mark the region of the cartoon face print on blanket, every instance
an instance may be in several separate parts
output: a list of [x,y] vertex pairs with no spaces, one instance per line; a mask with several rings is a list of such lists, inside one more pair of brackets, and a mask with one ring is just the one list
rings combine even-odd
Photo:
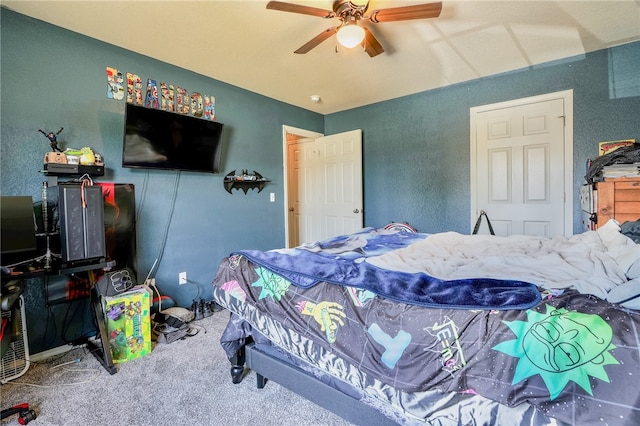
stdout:
[[[537,307],[501,318],[502,327],[497,328],[488,339],[488,345],[475,354],[472,375],[461,376],[449,390],[472,391],[510,406],[516,406],[525,402],[532,404],[545,414],[571,424],[589,425],[593,424],[640,425],[640,412],[637,408],[637,393],[628,391],[629,373],[638,367],[637,353],[638,340],[637,333],[628,332],[637,328],[639,314],[630,310],[612,309],[612,305],[597,298],[566,291],[561,297],[546,300]],[[597,413],[593,412],[592,401],[597,401]],[[493,377],[492,382],[487,381],[485,377]]]
[[620,364],[610,352],[616,347],[612,343],[613,329],[600,316],[547,306],[547,312],[543,314],[532,310],[527,311],[527,321],[505,322],[516,335],[516,339],[503,342],[492,348],[519,359],[512,382],[513,386],[535,375],[540,375],[549,391],[551,400],[556,399],[562,390],[572,381],[589,394],[593,396],[589,376],[609,382],[609,378],[604,367],[611,364]]

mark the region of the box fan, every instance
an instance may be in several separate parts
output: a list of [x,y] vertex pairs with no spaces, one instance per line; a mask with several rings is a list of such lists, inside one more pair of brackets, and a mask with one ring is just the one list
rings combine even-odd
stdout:
[[29,359],[27,332],[24,320],[25,316],[25,311],[23,298],[21,295],[16,303],[19,304],[19,309],[2,310],[2,324],[5,329],[3,339],[9,339],[8,347],[5,349],[6,342],[3,342],[2,358],[0,364],[0,383],[4,384],[26,373],[29,367]]

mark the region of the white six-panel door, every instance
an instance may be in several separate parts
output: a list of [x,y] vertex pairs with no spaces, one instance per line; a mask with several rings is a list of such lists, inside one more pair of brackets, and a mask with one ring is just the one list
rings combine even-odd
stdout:
[[472,110],[472,145],[472,157],[475,153],[475,172],[472,176],[472,198],[476,203],[472,207],[472,214],[475,219],[481,210],[486,211],[497,235],[521,234],[547,236],[572,234],[572,208],[567,208],[567,198],[572,199],[572,169],[566,170],[572,158],[567,159],[568,152],[566,139],[567,101],[566,97],[550,96],[549,100],[539,97],[526,99],[513,106],[487,106],[480,110]]
[[303,139],[287,145],[287,184],[288,246],[291,247],[357,231],[363,227],[362,160],[361,129],[348,132],[311,139]]
[[318,139],[320,161],[321,165],[318,186],[321,190],[320,205],[320,213],[321,223],[317,239],[324,239],[335,236],[348,234],[358,231],[363,225],[362,163],[361,130],[355,130],[347,132],[323,137]]

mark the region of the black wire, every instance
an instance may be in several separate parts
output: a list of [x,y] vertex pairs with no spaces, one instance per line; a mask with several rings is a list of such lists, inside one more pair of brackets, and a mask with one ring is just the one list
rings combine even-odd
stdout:
[[53,332],[50,336],[48,341],[43,339],[47,346],[53,346],[57,333],[57,325],[55,320],[55,316],[52,309],[52,306],[49,302],[49,280],[47,275],[45,275],[44,280],[45,295],[47,311],[47,315],[46,324],[44,332],[44,336],[46,337],[49,329],[49,324],[53,324]]
[[[98,328],[97,324],[95,320],[95,315],[92,314],[94,330],[85,331],[86,323],[86,317],[82,314],[87,311],[86,307],[81,305],[86,305],[87,298],[76,299],[65,301],[66,307],[62,318],[61,325],[60,335],[58,336],[58,325],[56,320],[57,316],[53,312],[52,304],[48,303],[49,299],[49,287],[48,279],[45,275],[45,288],[47,303],[47,316],[44,336],[50,335],[48,339],[43,339],[45,346],[49,347],[53,346],[58,338],[66,344],[73,344],[77,342],[94,336],[95,332]],[[68,336],[71,326],[79,313],[82,320],[80,324],[80,336],[70,339]],[[51,324],[53,328],[51,335],[48,332]],[[75,310],[71,312],[72,305],[75,305]],[[55,305],[63,305],[61,303]]]
[[158,271],[160,267],[164,253],[165,248],[172,219],[175,208],[177,193],[181,175],[181,171],[179,169],[176,173],[176,176],[174,184],[174,189],[172,197],[171,208],[168,216],[163,235],[162,241],[157,259],[158,265],[155,270]]
[[66,343],[71,343],[77,339],[68,339],[67,335],[71,326],[75,322],[73,321],[77,314],[79,310],[77,307],[73,312],[69,318],[69,316],[73,305],[77,305],[77,300],[73,300],[67,302],[66,308],[64,313],[62,325],[63,325],[62,330],[60,336],[62,340]]
[[[97,328],[97,324],[93,321],[95,329],[90,331],[85,331],[86,321],[85,322],[86,316],[84,315],[87,311],[86,307],[80,305],[86,305],[87,299],[77,299],[68,302],[68,306],[64,316],[65,326],[63,331],[60,336],[63,341],[68,344],[75,344],[76,342],[84,340],[95,335]],[[80,314],[82,320],[80,330],[83,332],[78,336],[70,339],[67,335],[72,324],[75,324],[74,318],[79,314]],[[69,320],[66,319],[71,309],[71,305],[75,305],[76,307]],[[96,316],[92,314],[92,318]],[[91,311],[94,308],[90,307]]]
[[165,228],[161,245],[158,257],[160,264],[162,259],[164,252],[169,231],[175,207],[177,195],[177,191],[181,175],[181,172],[178,170],[176,173],[176,178],[174,184],[174,189],[172,197],[171,207]]
[[149,172],[150,171],[146,170],[144,176],[144,178],[141,190],[141,195],[140,200],[138,204],[138,208],[136,212],[135,223],[139,223],[139,217],[140,213],[142,210],[143,204],[146,197],[146,194],[148,185],[147,185],[149,177]]
[[52,324],[53,326],[53,330],[48,341],[44,340],[49,344],[46,346],[52,346],[57,335],[57,325],[55,320],[55,316],[51,307],[51,305],[47,305],[47,316],[45,329],[44,336],[46,337],[49,329],[49,325]]

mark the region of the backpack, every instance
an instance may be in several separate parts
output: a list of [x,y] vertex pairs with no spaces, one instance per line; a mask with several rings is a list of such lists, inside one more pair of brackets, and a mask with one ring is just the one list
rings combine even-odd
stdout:
[[194,313],[184,308],[176,307],[172,307],[157,313],[153,315],[151,328],[152,336],[152,340],[162,343],[171,343],[175,341],[196,335],[199,330],[190,326],[190,322],[194,319]]

